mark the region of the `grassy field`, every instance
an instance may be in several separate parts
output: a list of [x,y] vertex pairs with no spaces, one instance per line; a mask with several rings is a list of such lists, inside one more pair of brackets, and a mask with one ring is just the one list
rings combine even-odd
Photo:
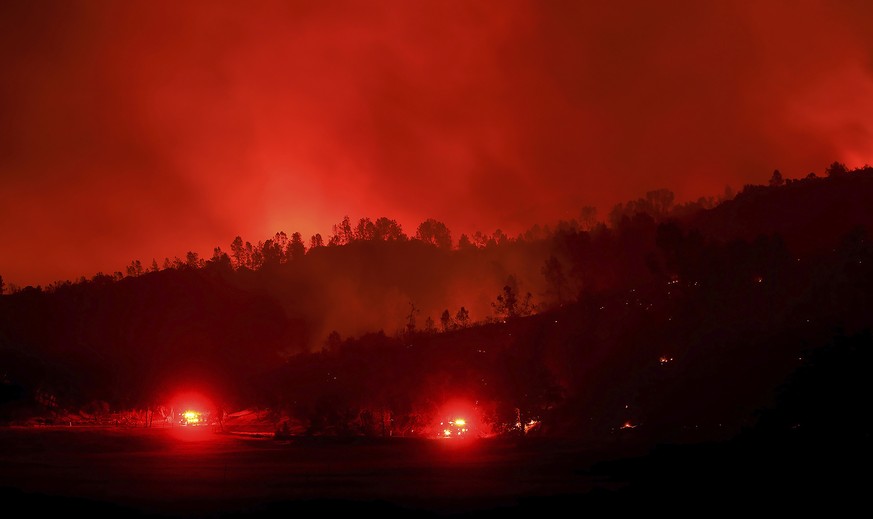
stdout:
[[555,443],[496,440],[328,439],[306,438],[278,441],[269,438],[217,433],[208,428],[184,427],[153,429],[38,427],[0,429],[0,487],[5,488],[7,500],[17,500],[33,510],[48,507],[115,513],[120,506],[124,513],[195,516],[271,513],[279,508],[328,510],[363,510],[374,507],[382,512],[448,515],[516,510],[526,499],[545,503],[554,498],[584,494],[597,486],[607,488],[614,484],[591,477],[585,470],[595,458],[579,450]]
[[375,439],[294,437],[283,442],[262,435],[217,433],[208,427],[108,428],[72,427],[0,427],[0,498],[7,509],[25,510],[41,517],[84,515],[88,517],[273,517],[303,514],[307,517],[373,515],[380,517],[536,517],[576,515],[607,516],[663,513],[692,517],[717,513],[742,514],[752,509],[787,516],[821,509],[840,516],[867,504],[867,481],[859,476],[869,465],[869,449],[853,441],[831,442],[800,432],[772,437],[751,435],[725,442],[646,445],[626,436],[604,445],[583,445],[544,438],[443,440],[396,438]]

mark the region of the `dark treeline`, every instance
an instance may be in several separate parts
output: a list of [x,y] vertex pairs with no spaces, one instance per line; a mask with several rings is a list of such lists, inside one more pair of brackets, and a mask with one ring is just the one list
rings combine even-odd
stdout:
[[[436,220],[425,221],[411,238],[391,219],[342,220],[329,238],[278,235],[254,245],[239,238],[207,261],[194,256],[143,270],[134,262],[129,273],[19,290],[0,298],[0,360],[3,366],[3,419],[10,421],[34,412],[55,413],[103,402],[112,410],[156,406],[179,386],[204,387],[224,408],[263,407],[291,422],[299,433],[353,435],[433,435],[445,402],[460,399],[475,405],[478,433],[555,435],[594,438],[631,434],[657,439],[730,437],[755,422],[758,411],[780,405],[780,387],[829,344],[864,340],[872,325],[873,253],[867,233],[873,220],[873,170],[866,168],[850,171],[835,162],[825,176],[786,181],[775,171],[768,186],[747,186],[735,197],[676,206],[669,191],[660,190],[613,209],[606,225],[588,208],[576,219],[511,238],[499,232],[452,240],[450,230]],[[785,405],[772,422],[787,427],[794,417]]]

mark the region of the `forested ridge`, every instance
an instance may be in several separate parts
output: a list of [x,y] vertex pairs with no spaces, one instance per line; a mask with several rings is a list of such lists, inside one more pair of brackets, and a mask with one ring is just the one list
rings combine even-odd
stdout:
[[[260,407],[297,424],[304,435],[430,436],[443,403],[460,398],[475,406],[480,434],[531,434],[596,438],[619,434],[645,434],[657,439],[728,438],[756,422],[762,410],[778,405],[786,384],[824,351],[870,342],[873,253],[868,233],[873,220],[873,169],[851,170],[835,162],[823,176],[787,181],[777,170],[767,185],[748,185],[736,195],[676,205],[669,190],[660,190],[616,207],[602,220],[588,207],[574,220],[533,228],[513,238],[498,231],[454,238],[439,220],[426,220],[410,236],[391,218],[343,219],[326,239],[281,233],[253,245],[239,237],[205,261],[196,254],[150,265],[134,260],[124,272],[56,283],[48,287],[7,287],[0,299],[0,356],[3,393],[0,416],[7,423],[94,407],[118,411],[156,407],[181,385],[205,388],[224,409]],[[789,411],[770,421],[788,427],[795,418]]]

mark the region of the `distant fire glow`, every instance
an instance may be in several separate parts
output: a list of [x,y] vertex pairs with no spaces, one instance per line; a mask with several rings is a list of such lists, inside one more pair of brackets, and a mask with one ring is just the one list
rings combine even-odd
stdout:
[[210,417],[214,415],[215,406],[211,398],[207,396],[203,392],[190,390],[177,392],[172,399],[168,402],[168,406],[173,410],[167,418],[168,420],[179,425],[186,426],[201,426],[210,424]]
[[469,431],[467,424],[467,420],[463,418],[456,418],[447,422],[441,422],[440,425],[444,426],[443,431],[443,436],[447,438],[452,437],[465,437]]
[[433,433],[431,437],[447,439],[480,438],[488,436],[491,432],[479,406],[479,401],[468,397],[455,397],[447,400],[440,406],[435,416],[432,428]]
[[186,410],[182,415],[182,419],[181,423],[184,425],[197,425],[201,423],[202,419],[202,415],[200,412],[192,410]]

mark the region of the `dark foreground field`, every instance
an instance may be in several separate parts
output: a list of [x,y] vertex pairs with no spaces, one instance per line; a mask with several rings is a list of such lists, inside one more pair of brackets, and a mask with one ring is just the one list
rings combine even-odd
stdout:
[[782,512],[809,510],[809,506],[827,506],[833,510],[856,505],[866,493],[858,478],[846,471],[852,463],[843,452],[834,451],[834,458],[817,452],[813,458],[803,445],[780,441],[777,448],[751,449],[731,444],[654,448],[643,453],[625,442],[593,449],[552,441],[471,440],[463,443],[443,440],[351,440],[303,439],[285,442],[215,433],[205,428],[129,429],[51,428],[0,428],[0,495],[5,507],[18,506],[40,517],[55,513],[100,516],[275,516],[304,513],[394,516],[541,516],[581,512],[615,513],[645,511],[703,513],[767,509]]
[[580,493],[592,489],[592,477],[576,470],[585,463],[581,453],[539,446],[523,447],[514,442],[475,440],[466,441],[397,439],[384,441],[306,439],[288,442],[215,433],[205,428],[127,429],[56,428],[0,428],[2,465],[0,484],[14,498],[31,500],[30,511],[46,506],[75,507],[98,506],[109,513],[116,504],[126,511],[167,515],[209,515],[264,512],[283,506],[294,508],[377,508],[384,511],[430,511],[440,514],[518,506],[518,498]]

